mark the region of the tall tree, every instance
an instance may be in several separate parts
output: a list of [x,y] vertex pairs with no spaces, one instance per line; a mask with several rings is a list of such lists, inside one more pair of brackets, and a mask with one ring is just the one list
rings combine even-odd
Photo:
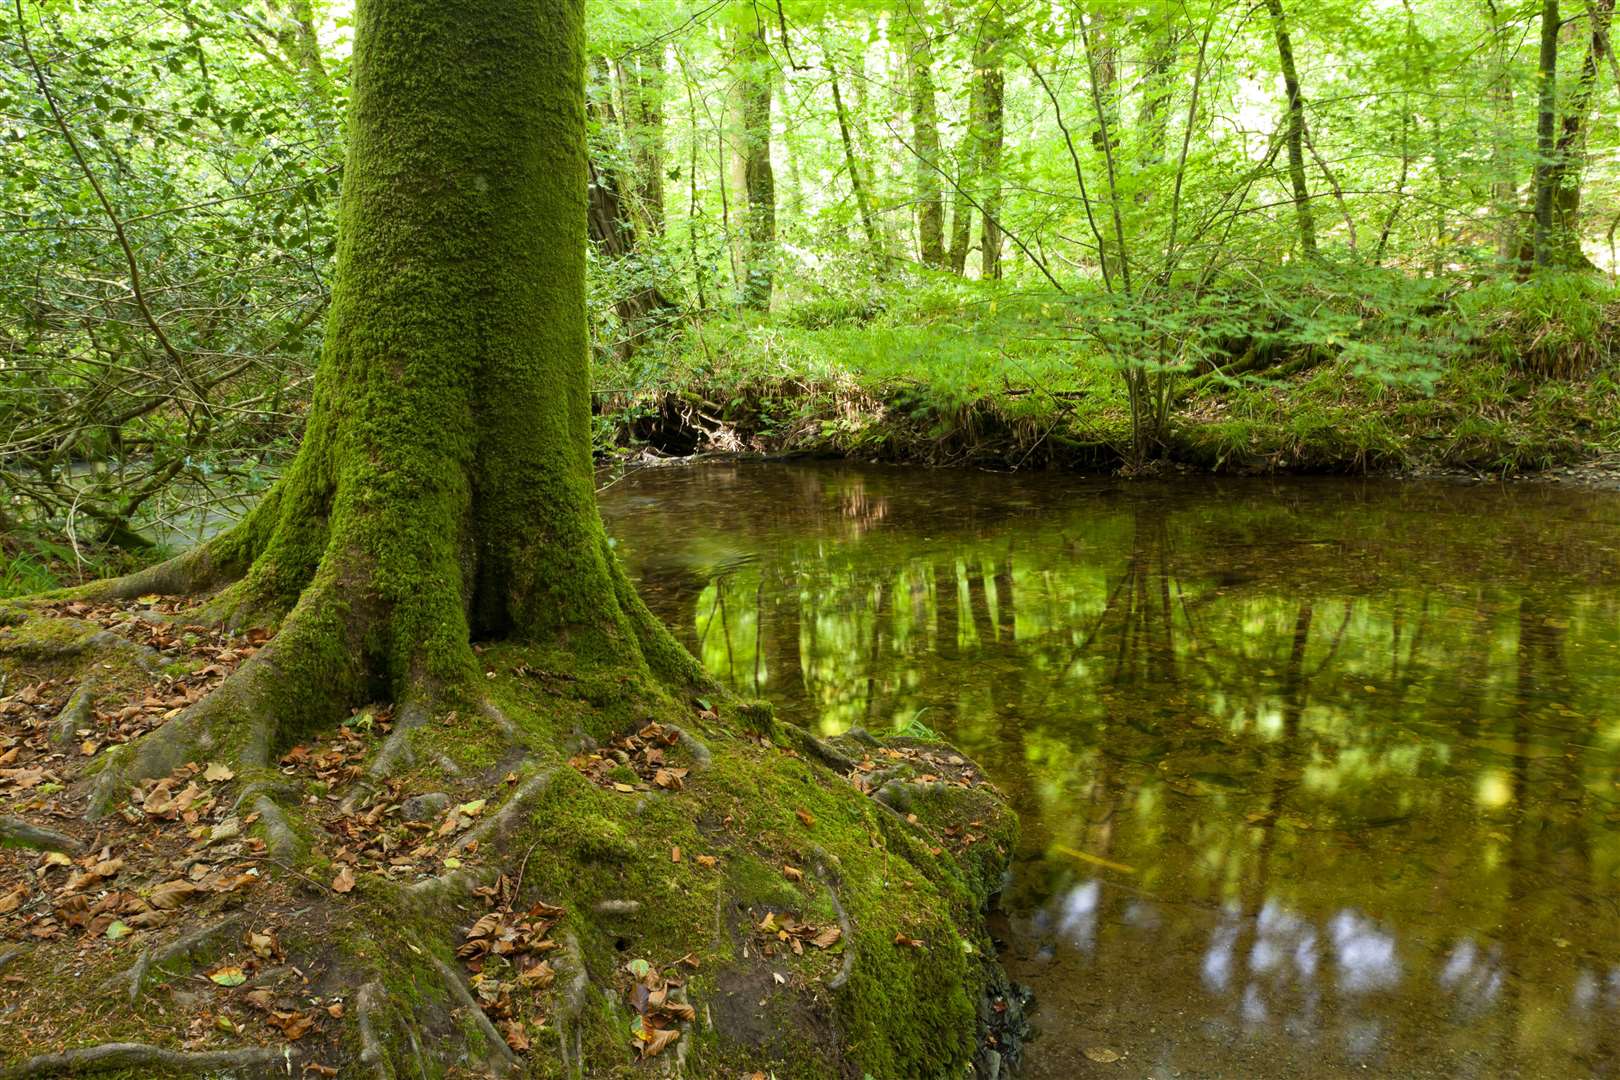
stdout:
[[617,58],[614,65],[621,98],[621,115],[635,182],[634,207],[640,227],[654,236],[664,229],[664,191],[665,123],[663,103],[666,79],[663,50],[655,47]]
[[886,258],[883,236],[876,225],[870,190],[863,174],[863,166],[855,145],[851,121],[842,96],[837,68],[829,54],[825,60],[845,161],[859,217],[869,250],[879,271],[883,268]]
[[929,33],[920,12],[912,11],[906,16],[905,37],[913,139],[916,152],[916,200],[920,258],[925,265],[943,269],[947,265],[944,240],[944,208],[940,178],[941,150],[933,73],[933,57]]
[[1006,30],[999,4],[992,4],[982,19],[973,62],[980,90],[977,99],[979,110],[974,122],[978,138],[978,182],[981,208],[981,277],[987,280],[1001,277],[1002,230],[1000,221],[1002,197],[1001,165],[1003,156],[1005,80],[1003,68]]
[[1285,134],[1289,173],[1295,206],[1302,250],[1307,257],[1315,256],[1317,249],[1316,232],[1305,168],[1306,121],[1303,96],[1297,71],[1287,17],[1280,0],[1265,0],[1270,15],[1279,63],[1285,87],[1287,119]]
[[762,10],[757,4],[743,29],[737,59],[737,84],[740,146],[736,147],[746,202],[743,225],[744,249],[741,291],[744,306],[768,310],[773,290],[776,236],[775,181],[771,158],[771,134],[774,73]]
[[1554,152],[1554,160],[1547,182],[1553,191],[1553,259],[1560,265],[1572,268],[1593,269],[1582,249],[1579,229],[1586,158],[1586,135],[1598,80],[1600,60],[1610,56],[1609,29],[1616,0],[1596,0],[1588,10],[1587,46],[1573,92],[1564,108]]
[[1541,13],[1538,67],[1536,161],[1534,169],[1531,262],[1538,267],[1549,265],[1554,259],[1554,199],[1556,182],[1557,72],[1558,45],[1561,26],[1558,0],[1544,0]]
[[235,620],[281,620],[278,636],[225,686],[143,748],[137,769],[160,769],[211,733],[255,766],[297,725],[331,720],[334,710],[364,702],[380,685],[411,714],[475,683],[474,638],[568,639],[575,647],[670,672],[692,669],[638,601],[612,556],[594,504],[584,306],[586,160],[579,8],[572,0],[491,0],[447,5],[421,0],[371,0],[360,5],[334,295],[313,404],[299,455],[255,511],[206,546],[102,590],[187,592],[232,581],[215,605]]

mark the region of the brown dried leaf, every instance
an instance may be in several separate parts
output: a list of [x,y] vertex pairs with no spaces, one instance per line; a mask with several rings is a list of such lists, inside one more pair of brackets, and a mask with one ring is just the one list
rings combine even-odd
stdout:
[[342,894],[346,894],[352,891],[355,886],[355,878],[351,867],[345,864],[341,867],[331,884],[332,891]]
[[641,1047],[641,1055],[643,1059],[656,1056],[679,1038],[681,1032],[677,1029],[655,1029],[646,1033],[646,1038]]

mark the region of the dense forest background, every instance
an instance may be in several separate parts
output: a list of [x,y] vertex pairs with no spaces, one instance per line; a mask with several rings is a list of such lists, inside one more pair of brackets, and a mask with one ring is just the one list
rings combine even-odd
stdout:
[[[1617,320],[1617,61],[1609,41],[1614,0],[1295,0],[1087,3],[1014,0],[593,0],[588,6],[592,327],[601,450],[806,449],[942,463],[971,460],[1151,470],[1167,460],[1216,468],[1538,468],[1620,452],[1612,347]],[[352,32],[350,5],[316,0],[13,1],[0,50],[0,527],[7,539],[4,592],[47,585],[53,573],[198,532],[265,488],[300,436],[329,296]]]

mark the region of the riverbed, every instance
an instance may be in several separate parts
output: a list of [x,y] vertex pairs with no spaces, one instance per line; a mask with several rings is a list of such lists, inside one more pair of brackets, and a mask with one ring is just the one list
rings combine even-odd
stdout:
[[1009,973],[1035,991],[1037,1036],[1026,1050],[1025,1077],[1615,1076],[1620,1061],[1620,495],[1577,488],[1322,478],[1125,483],[1072,476],[739,462],[640,470],[602,493],[603,516],[650,605],[721,680],[813,730],[935,731],[977,758],[1019,811],[1024,833],[995,924]]

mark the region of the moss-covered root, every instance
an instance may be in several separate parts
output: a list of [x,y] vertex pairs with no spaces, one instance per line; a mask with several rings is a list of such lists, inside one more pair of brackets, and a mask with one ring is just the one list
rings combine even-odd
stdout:
[[186,1073],[201,1075],[214,1075],[244,1069],[267,1070],[286,1060],[287,1050],[274,1047],[249,1047],[240,1049],[198,1052],[184,1052],[138,1043],[108,1043],[29,1058],[12,1066],[0,1067],[0,1080],[24,1080],[60,1076],[78,1076],[121,1071],[142,1075]]

